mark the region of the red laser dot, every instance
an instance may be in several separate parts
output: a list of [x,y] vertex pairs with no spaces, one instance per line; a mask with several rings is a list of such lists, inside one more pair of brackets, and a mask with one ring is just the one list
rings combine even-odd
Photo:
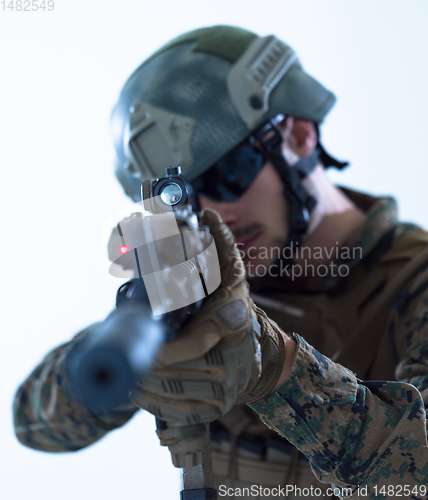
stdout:
[[122,245],[119,249],[119,253],[124,254],[128,253],[129,251],[129,247],[126,245]]

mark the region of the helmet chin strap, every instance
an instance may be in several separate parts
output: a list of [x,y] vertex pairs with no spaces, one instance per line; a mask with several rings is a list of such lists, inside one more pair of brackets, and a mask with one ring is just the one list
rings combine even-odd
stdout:
[[315,167],[318,164],[319,156],[316,150],[309,156],[300,160],[295,165],[290,166],[284,157],[280,147],[267,154],[279,175],[284,185],[284,193],[289,205],[289,213],[288,217],[289,223],[289,238],[287,244],[291,249],[296,248],[308,230],[310,214],[316,204],[316,200],[308,193],[302,182],[302,181]]
[[289,225],[289,238],[286,246],[290,248],[290,252],[291,258],[284,257],[282,251],[280,260],[285,261],[289,264],[293,264],[292,253],[308,230],[310,213],[316,205],[316,201],[307,191],[302,182],[302,181],[316,166],[319,162],[319,153],[316,147],[310,156],[300,159],[297,163],[291,166],[284,157],[282,153],[282,147],[283,136],[280,128],[276,123],[270,122],[254,134],[254,138],[261,144],[279,175],[284,185],[284,193],[289,206],[289,213],[288,217]]

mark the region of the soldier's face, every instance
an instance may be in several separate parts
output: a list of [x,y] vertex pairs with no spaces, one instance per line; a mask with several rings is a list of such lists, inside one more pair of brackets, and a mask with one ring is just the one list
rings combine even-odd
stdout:
[[256,178],[245,192],[237,201],[231,202],[216,201],[204,196],[198,196],[201,209],[211,208],[217,211],[236,237],[238,248],[244,260],[249,278],[261,275],[264,269],[268,272],[269,265],[277,260],[277,256],[288,240],[289,229],[288,224],[288,204],[284,196],[284,187],[277,172],[270,161],[267,161]]

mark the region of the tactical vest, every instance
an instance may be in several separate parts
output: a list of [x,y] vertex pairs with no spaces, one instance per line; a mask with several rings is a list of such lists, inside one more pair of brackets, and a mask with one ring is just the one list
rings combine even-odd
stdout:
[[[428,232],[418,228],[393,239],[391,247],[377,258],[369,260],[364,259],[350,271],[349,275],[341,279],[335,287],[322,293],[294,293],[277,288],[252,295],[253,300],[286,332],[296,332],[303,336],[305,340],[323,354],[351,369],[361,380],[394,380],[395,369],[397,364],[404,355],[405,344],[393,345],[388,329],[393,311],[393,305],[398,295],[418,270],[428,264]],[[402,230],[402,226],[398,226],[393,230],[396,235]]]
[[[352,270],[333,287],[321,292],[294,293],[290,284],[277,279],[266,282],[265,289],[251,294],[254,302],[266,312],[287,333],[296,332],[323,354],[351,369],[361,380],[395,380],[395,368],[404,355],[405,348],[404,339],[394,343],[388,328],[394,311],[394,301],[414,275],[428,263],[428,233],[418,228],[400,235],[403,231],[403,226],[399,225],[390,232],[390,247],[386,250],[370,252],[369,259],[363,258]],[[228,482],[235,485],[252,484],[296,484],[301,487],[322,486],[315,479],[305,458],[298,453],[287,443],[257,424],[251,410],[237,407],[219,423],[228,429],[229,445],[224,437],[222,450],[217,436],[213,432],[213,466],[218,481],[228,476]],[[259,437],[259,453],[256,445]]]

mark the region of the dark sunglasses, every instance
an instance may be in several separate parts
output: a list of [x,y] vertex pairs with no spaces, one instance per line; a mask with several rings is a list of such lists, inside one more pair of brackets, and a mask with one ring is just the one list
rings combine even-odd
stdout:
[[191,183],[193,188],[195,197],[202,195],[216,201],[233,202],[239,199],[250,186],[262,169],[266,160],[265,154],[247,142],[238,146]]

